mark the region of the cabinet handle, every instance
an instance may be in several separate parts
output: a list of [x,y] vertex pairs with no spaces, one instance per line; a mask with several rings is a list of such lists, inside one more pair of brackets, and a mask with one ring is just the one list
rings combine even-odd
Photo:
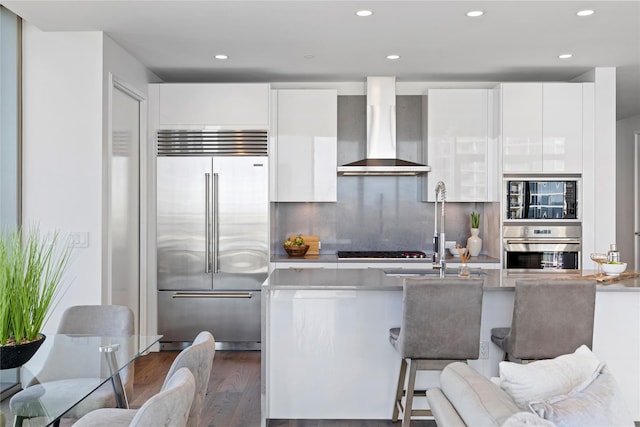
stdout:
[[185,299],[202,298],[214,299],[227,298],[252,298],[253,293],[249,292],[221,292],[215,293],[199,292],[177,292],[172,295],[172,298],[181,298]]

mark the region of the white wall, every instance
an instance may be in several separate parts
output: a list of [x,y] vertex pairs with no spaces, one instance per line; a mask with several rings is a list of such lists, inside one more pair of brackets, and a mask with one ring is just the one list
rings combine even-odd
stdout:
[[23,28],[23,181],[22,197],[24,225],[39,224],[42,231],[57,229],[63,232],[80,231],[89,233],[89,247],[76,249],[66,277],[73,282],[45,328],[45,333],[55,330],[62,310],[68,306],[78,304],[101,304],[101,288],[102,148],[102,34],[97,32],[43,32],[25,21]]
[[[24,21],[23,32],[23,222],[26,225],[38,223],[42,231],[59,230],[63,232],[81,231],[89,233],[89,247],[75,249],[72,263],[66,276],[70,282],[70,287],[53,313],[44,333],[54,332],[63,309],[71,305],[109,303],[105,299],[104,265],[106,253],[108,169],[108,114],[109,72],[146,95],[148,82],[156,82],[160,79],[150,72],[136,59],[101,32],[44,32]],[[154,309],[148,313],[155,325],[155,301],[151,301]]]
[[617,122],[616,141],[616,191],[617,195],[616,202],[616,238],[618,249],[621,253],[622,260],[632,264],[627,268],[632,268],[634,257],[634,234],[635,228],[633,212],[634,212],[634,150],[635,138],[634,133],[640,133],[640,115],[629,118]]

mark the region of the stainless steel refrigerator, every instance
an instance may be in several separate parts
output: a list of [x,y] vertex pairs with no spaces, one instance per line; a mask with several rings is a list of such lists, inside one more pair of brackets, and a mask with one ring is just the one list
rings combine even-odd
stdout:
[[243,348],[259,347],[260,335],[261,285],[268,275],[268,173],[266,131],[255,132],[179,131],[164,130],[158,132],[157,183],[157,236],[158,332],[163,335],[163,348],[175,347],[191,341],[202,330],[209,330],[219,343],[228,343],[228,348],[239,346]]

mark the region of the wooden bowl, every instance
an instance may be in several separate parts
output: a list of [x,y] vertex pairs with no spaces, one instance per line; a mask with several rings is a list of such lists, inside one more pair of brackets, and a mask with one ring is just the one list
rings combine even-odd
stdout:
[[286,252],[288,253],[289,257],[303,257],[309,249],[309,245],[304,245],[302,246],[286,246],[284,247]]

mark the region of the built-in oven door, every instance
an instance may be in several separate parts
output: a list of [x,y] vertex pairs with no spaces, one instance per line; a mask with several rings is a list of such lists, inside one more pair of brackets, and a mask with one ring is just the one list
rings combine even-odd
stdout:
[[505,268],[510,273],[526,273],[545,272],[575,274],[581,270],[581,242],[577,240],[564,239],[552,240],[542,239],[538,240],[528,239],[505,239],[504,244],[504,258]]
[[505,181],[504,188],[506,199],[506,209],[504,218],[506,222],[531,221],[539,222],[556,221],[576,221],[580,219],[578,207],[579,189],[580,180],[563,180],[559,179],[549,180],[514,180],[510,179]]

